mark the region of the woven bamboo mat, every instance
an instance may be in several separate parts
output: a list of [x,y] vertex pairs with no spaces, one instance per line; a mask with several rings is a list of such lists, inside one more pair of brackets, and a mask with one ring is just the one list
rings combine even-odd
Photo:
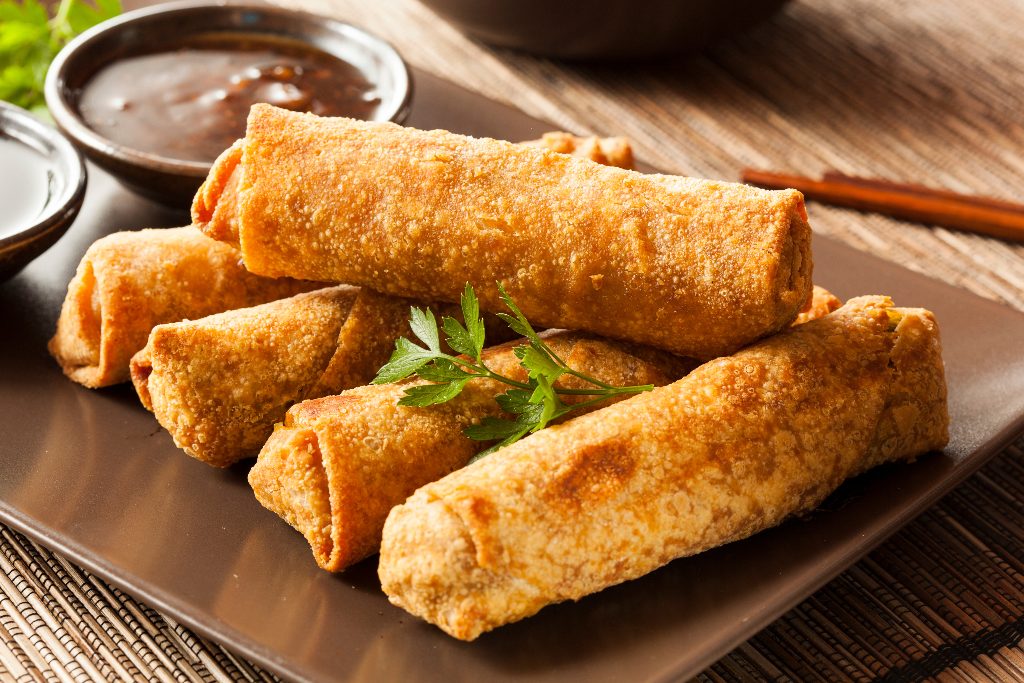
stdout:
[[[830,169],[1021,200],[1024,191],[1024,50],[1019,49],[1024,7],[1018,0],[993,0],[975,5],[954,0],[809,0],[793,3],[776,19],[697,58],[627,66],[565,65],[480,45],[468,40],[414,0],[283,0],[287,4],[345,18],[390,39],[412,63],[571,130],[630,136],[643,160],[680,173],[735,180],[744,165],[811,175]],[[700,680],[1024,680],[1024,440],[1019,441],[883,546],[700,675]],[[158,680],[271,680],[270,676],[10,530],[0,529],[0,677],[19,681]],[[1024,246],[812,204],[809,208],[813,227],[858,248],[1024,310]]]

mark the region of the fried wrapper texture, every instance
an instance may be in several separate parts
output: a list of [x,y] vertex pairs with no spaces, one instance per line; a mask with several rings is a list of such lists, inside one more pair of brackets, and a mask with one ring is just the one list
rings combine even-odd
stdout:
[[255,104],[250,113],[246,137],[219,157],[193,204],[193,220],[208,235],[240,245],[245,264],[254,273],[373,286],[393,295],[457,302],[467,280],[475,286],[484,310],[504,310],[494,281],[501,281],[529,319],[542,327],[577,329],[645,344],[697,358],[716,357],[788,326],[811,295],[810,231],[801,194],[794,190],[768,191],[737,184],[664,175],[646,175],[531,146],[340,118],[323,118]]
[[383,533],[378,575],[391,602],[434,624],[456,638],[470,640],[495,627],[527,617],[547,605],[584,596],[647,573],[669,561],[748,536],[816,506],[845,479],[886,461],[907,460],[946,444],[948,437],[946,394],[938,330],[928,310],[895,308],[885,297],[861,297],[825,317],[791,329],[731,356],[708,362],[679,381],[533,435],[422,488],[389,514]]
[[409,334],[409,301],[354,287],[338,285],[253,307],[229,311],[200,319],[156,326],[146,345],[131,361],[132,380],[142,402],[186,453],[215,467],[225,467],[256,453],[293,403],[368,383],[387,360],[397,337]]
[[606,165],[633,170],[635,162],[632,147],[628,140],[623,137],[615,137],[601,138],[595,136],[583,137],[560,131],[543,133],[541,139],[528,141],[522,144],[546,148],[552,151],[571,155],[583,158]]
[[[306,536],[319,567],[337,572],[377,551],[385,518],[392,507],[404,501],[417,488],[461,467],[489,444],[467,438],[461,430],[485,417],[502,415],[495,398],[509,387],[492,380],[471,381],[453,401],[424,408],[398,406],[398,401],[408,387],[426,382],[416,380],[395,384],[366,386],[293,406],[266,443],[248,477],[258,501]],[[572,332],[550,331],[544,334],[547,343],[574,369],[614,385],[667,384],[689,371],[697,362],[661,351]],[[486,349],[483,361],[495,371],[522,382],[528,379],[512,349],[522,341]],[[570,376],[557,384],[569,388],[583,388],[587,384]],[[585,399],[581,396],[565,396],[566,403]]]
[[284,278],[274,279],[253,275],[242,266],[239,252],[226,244],[209,239],[192,226],[169,229],[152,229],[114,233],[96,241],[87,251],[69,285],[54,335],[47,347],[70,379],[95,389],[129,380],[130,357],[144,347],[152,328],[158,324],[205,316],[226,310],[259,304],[323,286]]

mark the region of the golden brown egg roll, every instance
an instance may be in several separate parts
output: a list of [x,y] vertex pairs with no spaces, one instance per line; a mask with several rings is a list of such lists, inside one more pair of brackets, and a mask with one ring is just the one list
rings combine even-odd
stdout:
[[522,144],[547,148],[555,152],[573,155],[606,165],[632,170],[634,169],[634,157],[632,148],[628,140],[623,137],[614,137],[600,138],[595,136],[583,137],[560,131],[544,133],[540,139],[528,141]]
[[886,297],[861,297],[821,319],[797,326],[730,356],[710,361],[675,383],[537,433],[422,488],[390,513],[383,531],[378,575],[391,602],[434,624],[456,638],[470,640],[495,627],[527,617],[547,605],[584,596],[647,573],[670,561],[748,536],[817,505],[846,478],[886,461],[907,460],[946,444],[948,437],[946,393],[937,325],[928,310],[894,308]]
[[408,301],[349,286],[335,286],[252,307],[229,311],[200,319],[156,326],[146,346],[131,361],[132,379],[141,400],[186,453],[213,466],[224,467],[256,453],[290,405],[305,398],[318,397],[369,382],[389,356],[396,337],[408,334]]
[[86,252],[68,289],[49,349],[68,377],[88,387],[102,387],[129,380],[129,359],[144,346],[151,330],[157,324],[199,317],[230,309],[258,304],[324,286],[285,278],[274,279],[253,275],[242,266],[239,252],[229,245],[209,239],[192,226],[170,229],[153,229],[114,233],[96,241]]
[[[292,403],[337,393],[370,382],[390,355],[397,337],[410,335],[409,308],[416,302],[342,284],[256,306],[154,327],[145,348],[131,359],[131,376],[141,401],[186,453],[213,466],[224,467],[256,454]],[[509,338],[508,328],[493,316],[484,317],[491,338]],[[450,304],[432,306],[440,314],[459,315]]]
[[[493,380],[473,380],[454,400],[422,409],[397,405],[406,388],[427,382],[416,380],[397,384],[365,386],[293,406],[263,448],[248,478],[258,500],[306,536],[320,567],[337,572],[377,551],[384,521],[390,509],[405,500],[415,489],[462,466],[489,444],[467,438],[461,430],[485,417],[502,414],[495,398],[509,387]],[[574,369],[614,385],[665,384],[683,375],[698,362],[656,350],[571,332],[551,331],[543,334],[548,344]],[[527,381],[526,373],[512,349],[523,340],[485,349],[484,360],[492,370],[518,381]],[[581,388],[587,385],[569,376],[557,384],[569,388]],[[567,404],[586,397],[563,396]]]
[[193,220],[210,236],[239,244],[247,267],[254,273],[366,285],[391,294],[429,300],[457,301],[467,280],[475,286],[484,310],[503,310],[494,281],[501,281],[529,318],[539,326],[578,329],[655,346],[692,357],[707,358],[726,353],[790,324],[811,293],[810,231],[799,191],[768,191],[731,183],[633,172],[530,146],[378,123],[314,116],[255,104],[250,113],[246,137],[219,157],[193,204]]

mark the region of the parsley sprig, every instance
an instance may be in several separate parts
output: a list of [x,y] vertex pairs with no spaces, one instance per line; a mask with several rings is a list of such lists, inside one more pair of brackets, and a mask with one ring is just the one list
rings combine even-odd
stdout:
[[[511,312],[497,314],[515,332],[525,338],[527,343],[514,348],[513,352],[527,372],[527,381],[519,381],[496,372],[484,363],[485,327],[479,309],[479,302],[471,285],[467,283],[461,298],[461,306],[464,323],[444,315],[440,326],[447,344],[459,356],[442,351],[438,322],[431,309],[411,307],[410,328],[423,346],[404,338],[397,339],[395,351],[373,380],[374,384],[393,383],[415,375],[429,383],[408,387],[399,402],[402,406],[421,407],[447,402],[459,395],[468,382],[480,379],[489,379],[512,387],[494,400],[512,419],[488,416],[478,424],[467,427],[464,432],[470,439],[498,442],[477,455],[474,460],[489,454],[547,426],[571,411],[584,409],[619,395],[639,393],[653,389],[653,385],[617,387],[573,369],[541,338],[499,282],[500,297]],[[563,376],[572,376],[591,386],[583,388],[567,388],[555,385]],[[561,397],[570,395],[592,397],[582,401],[566,404]]]
[[60,49],[81,32],[122,12],[120,0],[93,0],[92,6],[83,0],[61,0],[53,17],[49,17],[46,6],[38,0],[0,0],[0,99],[39,113],[45,112],[43,90],[46,73],[50,63]]

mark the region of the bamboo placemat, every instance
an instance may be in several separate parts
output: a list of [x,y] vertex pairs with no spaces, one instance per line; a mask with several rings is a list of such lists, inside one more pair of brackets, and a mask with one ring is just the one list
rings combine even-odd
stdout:
[[[644,161],[685,174],[734,179],[744,165],[811,175],[828,169],[1024,201],[1024,51],[1019,49],[1024,12],[1019,0],[994,0],[978,5],[950,0],[809,0],[793,3],[774,20],[699,57],[625,66],[565,65],[471,42],[414,0],[287,0],[287,4],[349,19],[392,41],[412,63],[576,132],[628,135]],[[699,680],[1024,680],[1024,438],[873,553],[703,673]],[[179,681],[268,680],[272,677],[12,531],[0,527],[0,678],[23,681],[158,680]],[[977,293],[1024,310],[1024,246],[812,204],[809,208],[814,230]]]

